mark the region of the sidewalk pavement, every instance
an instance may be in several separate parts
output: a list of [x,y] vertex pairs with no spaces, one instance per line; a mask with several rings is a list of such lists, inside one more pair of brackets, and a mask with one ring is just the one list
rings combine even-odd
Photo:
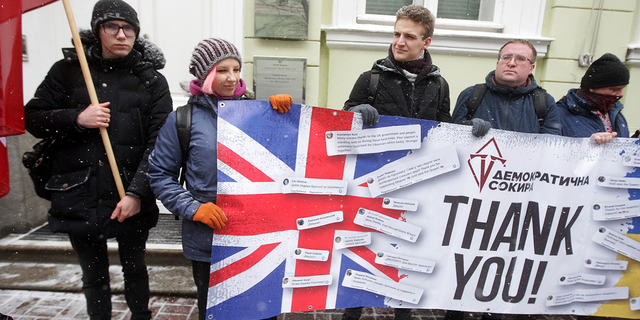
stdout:
[[[86,312],[85,296],[80,293],[74,293],[39,291],[5,290],[0,290],[0,313],[10,316],[17,320],[81,320],[89,318]],[[166,297],[153,296],[150,301],[150,308],[153,313],[153,320],[197,320],[197,309],[195,299],[188,298]],[[112,320],[120,320],[129,319],[130,315],[123,294],[112,295]]]
[[[81,292],[81,271],[76,261],[75,255],[65,234],[54,234],[44,225],[25,234],[9,236],[0,240],[0,313],[11,316],[16,320],[87,320],[85,297]],[[180,241],[181,237],[181,224],[176,222],[171,215],[161,215],[158,226],[152,229],[147,244],[147,260],[152,298],[150,304],[154,320],[197,320],[197,310],[190,262],[182,256]],[[110,268],[113,312],[112,320],[130,319],[123,294],[123,280],[117,254],[117,242],[109,242],[110,259],[113,263]],[[341,320],[343,309],[338,309],[279,315],[278,320]],[[393,308],[365,308],[361,320],[393,320]],[[415,320],[443,320],[445,312],[441,310],[414,309],[412,313]],[[532,317],[531,320],[574,320],[574,316],[545,315]],[[527,315],[505,315],[503,320],[527,320]],[[466,313],[465,320],[480,320],[482,313]]]
[[[43,291],[9,290],[0,290],[0,313],[11,316],[16,320],[81,320],[88,319],[86,312],[84,295],[80,293],[70,293]],[[196,300],[192,298],[169,297],[163,296],[151,296],[150,307],[153,313],[153,320],[197,320],[197,313]],[[278,315],[278,320],[340,320],[343,309],[337,309]],[[113,309],[112,320],[123,320],[131,318],[123,295],[117,294],[112,296]],[[360,320],[393,320],[393,308],[365,308]],[[519,315],[504,315],[504,320],[575,320],[575,316],[561,315],[539,315],[535,316]],[[415,320],[443,320],[445,311],[441,310],[414,309],[412,313]],[[481,319],[481,313],[466,313],[465,320],[477,320]]]
[[[48,292],[40,291],[0,290],[0,313],[11,316],[16,320],[77,320],[88,319],[85,307],[85,299],[83,294],[77,293]],[[191,298],[185,298],[152,296],[150,303],[150,308],[153,313],[153,320],[197,320],[197,313],[196,300]],[[341,320],[342,309],[328,310],[291,314],[285,314],[278,316],[278,320],[312,320],[316,319],[331,320]],[[112,295],[112,320],[124,320],[130,317],[123,294]],[[365,308],[361,320],[381,319],[393,320],[393,309],[377,308]],[[414,319],[442,319],[444,313],[439,311],[433,312],[429,310],[414,310]]]

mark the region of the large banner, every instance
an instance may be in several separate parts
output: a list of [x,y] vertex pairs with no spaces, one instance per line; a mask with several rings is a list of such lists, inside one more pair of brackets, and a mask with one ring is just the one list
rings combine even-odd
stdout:
[[294,104],[287,114],[279,114],[263,101],[228,101],[219,105],[218,134],[218,202],[229,219],[225,228],[214,234],[208,308],[211,319],[260,319],[283,313],[362,306],[438,309],[517,314],[569,314],[640,318],[640,236],[639,176],[635,166],[640,166],[638,139],[618,139],[601,146],[592,140],[517,133],[492,129],[484,138],[473,137],[471,127],[381,115],[379,125],[364,128],[359,114]]

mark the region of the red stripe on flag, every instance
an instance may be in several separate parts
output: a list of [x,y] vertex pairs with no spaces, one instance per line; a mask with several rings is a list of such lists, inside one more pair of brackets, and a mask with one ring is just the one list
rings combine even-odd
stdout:
[[310,128],[309,144],[306,171],[306,178],[329,179],[343,179],[344,167],[346,156],[344,155],[327,157],[325,131],[347,131],[351,130],[352,124],[353,113],[344,111],[329,110],[320,108],[314,108],[312,112],[312,120]]
[[273,180],[264,173],[233,151],[219,142],[217,143],[218,149],[217,159],[221,161],[229,166],[235,170],[243,176],[252,182],[273,182]]
[[[346,156],[342,155],[328,157],[326,150],[326,140],[325,135],[326,131],[342,131],[351,130],[353,114],[345,112],[314,108],[312,112],[312,121],[310,127],[309,145],[307,157],[306,178],[327,179],[343,179],[344,167]],[[321,286],[319,287],[299,288],[293,290],[291,311],[294,312],[326,309],[326,299],[328,287]],[[317,228],[300,232],[298,247],[312,249],[331,248],[333,243],[333,228]],[[297,260],[295,275],[300,276],[330,274],[330,256],[329,261],[321,262]],[[325,213],[333,211],[325,200],[325,204],[321,206]],[[338,202],[342,202],[343,199],[337,198]]]
[[353,247],[348,249],[368,262],[390,278],[399,283],[400,278],[398,275],[398,271],[396,268],[382,265],[375,263],[376,253],[363,246],[358,247]]
[[[293,289],[292,298],[291,312],[296,312],[326,309],[326,303],[328,286],[316,286],[318,287],[297,288]],[[326,228],[320,227],[299,232],[298,247],[302,248],[318,250],[325,250],[332,247],[333,243],[334,228]],[[295,276],[299,277],[330,274],[331,260],[331,256],[332,250],[329,250],[329,256],[327,261],[314,261],[296,260]]]
[[281,243],[273,243],[271,244],[266,244],[261,246],[252,253],[244,258],[229,265],[210,274],[209,287],[210,287],[223,282],[241,273],[246,271],[255,265],[259,261],[261,260],[276,248]]
[[[368,232],[373,230],[352,223],[359,208],[362,207],[382,213],[395,219],[400,217],[401,211],[386,209],[382,208],[382,198],[370,198],[350,196],[328,196],[272,193],[274,194],[267,194],[229,195],[223,194],[217,194],[217,205],[221,207],[228,219],[224,228],[216,232],[216,234],[237,235],[243,236],[270,233],[288,230],[296,230],[296,219],[314,216],[335,211],[343,211],[344,219],[339,226],[334,224],[327,228],[334,229]],[[300,232],[313,232],[318,229],[308,229]],[[328,243],[327,251],[332,247],[332,243]]]

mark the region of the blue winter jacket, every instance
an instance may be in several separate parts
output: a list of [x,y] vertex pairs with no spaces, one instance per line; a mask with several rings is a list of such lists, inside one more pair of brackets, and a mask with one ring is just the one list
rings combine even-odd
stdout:
[[[587,102],[576,94],[578,89],[570,89],[567,94],[557,102],[559,112],[562,126],[562,135],[570,137],[590,137],[593,133],[600,132],[607,132],[600,117],[591,112],[591,107],[587,105]],[[629,131],[626,119],[621,112],[623,108],[623,104],[618,101],[613,106],[609,112],[609,116],[611,120],[614,131],[618,133],[617,137],[629,137]]]
[[[492,71],[485,78],[488,89],[473,117],[474,118],[480,118],[491,123],[492,128],[528,133],[544,133],[561,135],[561,126],[557,107],[554,99],[551,95],[547,94],[547,115],[542,126],[540,126],[534,107],[532,91],[538,86],[532,74],[530,77],[531,83],[527,86],[520,86],[516,88],[496,84],[491,81],[496,71]],[[473,87],[473,85],[463,91],[459,96],[452,116],[455,123],[461,123],[466,120],[466,116],[468,112],[467,106]]]
[[179,173],[182,161],[182,154],[175,125],[176,119],[175,111],[169,115],[157,138],[155,150],[149,155],[149,167],[148,174],[151,187],[156,196],[170,212],[182,218],[182,235],[183,255],[188,259],[205,262],[211,261],[211,248],[213,229],[203,223],[191,220],[201,204],[208,202],[216,203],[217,189],[217,102],[214,96],[204,96],[192,96],[188,103],[193,104],[191,135],[186,175],[187,189],[182,188],[178,181]]

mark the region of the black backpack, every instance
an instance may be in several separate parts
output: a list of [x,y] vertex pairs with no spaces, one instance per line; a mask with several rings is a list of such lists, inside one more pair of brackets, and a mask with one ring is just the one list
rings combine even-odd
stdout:
[[[380,71],[377,69],[372,69],[371,71],[370,84],[369,89],[368,104],[373,105],[377,92],[378,85],[380,76]],[[438,79],[440,83],[438,107],[439,107],[443,104],[444,98],[445,87],[447,85],[443,77],[439,75]]]
[[188,156],[188,151],[191,134],[192,110],[193,106],[190,104],[178,107],[176,111],[176,129],[181,150],[182,154],[181,172],[180,174],[179,181],[180,185],[184,185],[186,178],[186,163]]
[[35,191],[38,196],[47,200],[51,200],[51,193],[45,187],[51,176],[51,159],[50,152],[47,152],[55,142],[55,138],[47,138],[40,141],[33,146],[33,150],[25,152],[22,159],[23,166],[27,169],[34,186]]
[[5,315],[0,313],[0,320],[12,320],[14,319],[10,316]]
[[[180,174],[179,178],[179,182],[181,186],[185,186],[186,176],[186,164],[188,156],[188,151],[191,134],[192,110],[192,104],[186,104],[188,105],[181,106],[176,109],[176,122],[175,124],[182,155],[182,160]],[[175,215],[175,220],[179,220],[179,216]]]
[[[538,86],[530,93],[533,97],[534,109],[539,122],[540,126],[542,126],[544,122],[547,115],[546,90],[545,90]],[[474,85],[467,106],[468,114],[467,112],[466,119],[470,121],[477,110],[488,89],[486,83]]]

